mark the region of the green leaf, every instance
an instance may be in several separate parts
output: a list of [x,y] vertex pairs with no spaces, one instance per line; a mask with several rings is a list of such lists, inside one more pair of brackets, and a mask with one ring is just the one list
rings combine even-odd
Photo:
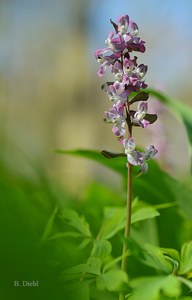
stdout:
[[110,242],[106,240],[95,240],[94,242],[94,246],[91,252],[91,256],[100,258],[102,260],[108,256],[111,252],[112,251],[112,247]]
[[115,266],[116,265],[123,260],[122,259],[122,258],[130,255],[130,251],[128,250],[127,250],[124,255],[118,257],[112,260],[103,267],[103,273],[104,273]]
[[142,101],[147,101],[149,97],[149,94],[145,92],[141,92],[137,94],[136,95],[136,96],[132,98],[129,102],[131,104],[135,102]]
[[192,107],[177,100],[166,96],[166,95],[161,92],[157,91],[153,89],[149,89],[146,91],[148,91],[150,95],[154,96],[167,105],[171,110],[171,111],[175,113],[175,115],[181,119],[186,129],[188,135],[190,150],[190,155],[192,155]]
[[139,221],[147,219],[153,218],[160,215],[158,211],[152,207],[148,206],[141,208],[137,210],[137,211],[132,214],[131,224],[132,222],[132,224]]
[[177,271],[179,267],[180,256],[179,255],[178,251],[174,249],[164,248],[160,248],[160,249],[162,252],[164,256],[167,260],[171,262],[173,267],[172,274],[175,274]]
[[[167,296],[162,296],[161,294],[161,298],[160,296],[159,300],[173,300],[172,296],[171,298]],[[188,296],[190,297],[179,297],[178,300],[192,300],[192,297]]]
[[90,257],[87,262],[87,264],[89,265],[91,272],[89,272],[96,275],[100,275],[101,271],[102,262],[101,259],[100,259],[96,257]]
[[74,227],[74,228],[85,236],[90,237],[92,237],[89,226],[89,224],[88,224],[83,216],[81,217],[78,215],[76,211],[68,209],[66,209],[61,216],[61,218],[65,219],[68,223],[70,226]]
[[115,296],[113,293],[107,291],[99,290],[97,289],[95,285],[91,285],[90,288],[90,300],[117,300],[116,294]]
[[92,242],[92,238],[84,238],[86,239],[82,239],[84,240],[79,244],[78,249],[81,250],[85,248]]
[[53,211],[53,212],[48,221],[44,230],[43,236],[42,237],[42,241],[45,241],[48,237],[52,229],[54,220],[56,215],[58,211],[58,207],[56,206]]
[[191,290],[192,290],[192,281],[189,280],[183,277],[177,276],[177,279],[185,285]]
[[126,241],[128,248],[133,255],[144,264],[151,267],[157,269],[155,270],[161,271],[167,274],[170,274],[173,270],[174,267],[171,262],[166,259],[163,254],[160,248],[156,246],[148,244],[146,244],[142,247],[131,238],[127,238]]
[[153,124],[157,119],[158,118],[156,114],[146,114],[144,118],[146,120],[150,122],[150,124]]
[[[99,240],[100,239],[109,239],[123,229],[124,229],[125,225],[125,220],[126,208],[124,207],[106,207],[104,211],[104,222],[102,226],[98,235]],[[159,216],[159,212],[157,210],[150,206],[145,205],[145,207],[138,208],[138,209],[133,212],[131,222],[132,224],[143,220],[153,218],[157,216]]]
[[[137,196],[144,201],[148,202],[149,196],[153,203],[172,202],[176,201],[178,203],[185,214],[191,221],[192,217],[192,197],[188,196],[192,194],[192,189],[190,185],[183,184],[175,179],[165,172],[160,169],[154,160],[149,162],[149,171],[145,174],[140,177],[135,177],[133,181],[133,194]],[[68,151],[58,150],[59,153],[80,156],[85,158],[94,160],[116,172],[120,174],[124,178],[124,184],[127,180],[127,170],[126,163],[127,159],[123,157],[117,157],[112,159],[108,159],[103,156],[99,151],[89,150],[74,150]],[[136,166],[133,170],[133,176],[137,176],[138,170]],[[173,229],[175,228],[171,228],[173,234]]]
[[[87,280],[80,281],[78,280],[74,283],[70,283],[68,282],[64,283],[64,288],[65,294],[68,293],[73,292],[74,290],[75,294],[75,297],[71,298],[70,296],[70,300],[72,299],[76,299],[81,300],[79,299],[85,300],[84,295],[83,298],[79,297],[79,292],[85,288],[87,287],[87,288],[93,283],[94,283],[95,280],[93,279],[85,279]],[[89,300],[89,296],[88,298],[85,299]],[[64,295],[67,296],[69,295]]]
[[109,239],[113,236],[118,232],[124,228],[125,224],[125,208],[123,207],[105,207],[104,212],[104,221],[102,226],[98,235],[98,239]]
[[65,270],[62,273],[62,275],[78,274],[81,273],[87,273],[95,275],[99,275],[101,274],[101,270],[102,262],[99,258],[94,257],[90,257],[87,262],[86,264],[81,264]]
[[180,260],[180,266],[178,272],[179,275],[185,274],[191,271],[192,271],[192,241],[189,242],[184,244],[181,249]]
[[97,278],[96,283],[98,289],[102,290],[106,289],[109,291],[118,291],[122,284],[128,282],[128,278],[126,273],[121,270],[109,270],[108,272],[104,273],[103,273]]
[[75,238],[82,237],[83,235],[83,234],[75,232],[60,232],[62,233],[57,233],[54,235],[49,237],[48,240],[53,240],[67,237],[71,237]]
[[120,157],[127,157],[125,153],[116,153],[105,150],[104,150],[100,152],[102,153],[101,154],[105,157],[109,159],[111,158]]
[[126,157],[117,157],[111,160],[107,159],[101,153],[101,152],[94,150],[86,150],[79,149],[75,150],[56,150],[54,151],[60,154],[67,154],[71,155],[85,157],[83,158],[90,159],[96,161],[101,164],[115,171],[121,175],[126,175],[127,173],[127,169],[126,165],[127,159]]
[[144,277],[135,279],[130,282],[130,286],[133,288],[133,292],[128,299],[129,300],[136,300],[140,299],[155,300],[160,299],[161,292],[163,291],[163,293],[167,296],[172,297],[176,297],[180,296],[181,292],[181,285],[177,278],[171,275],[167,276]]
[[180,261],[180,256],[178,251],[174,249],[166,248],[160,248],[160,250],[161,250],[163,254],[165,254],[169,256],[178,262]]
[[160,270],[168,274],[170,274],[173,270],[173,266],[164,256],[160,248],[156,246],[148,244],[145,244],[144,247],[147,252],[146,258],[146,262],[152,267],[154,267],[158,270]]

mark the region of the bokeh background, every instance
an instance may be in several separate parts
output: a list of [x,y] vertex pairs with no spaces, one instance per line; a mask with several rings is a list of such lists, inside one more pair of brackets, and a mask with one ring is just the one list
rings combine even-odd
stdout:
[[[102,207],[104,197],[108,206],[110,201],[122,196],[120,177],[87,160],[56,154],[53,149],[70,149],[83,148],[114,151],[121,151],[120,146],[111,132],[111,126],[103,123],[104,111],[111,106],[106,95],[99,87],[110,77],[106,72],[105,78],[99,79],[96,74],[99,66],[94,57],[95,48],[103,48],[105,39],[111,29],[110,18],[115,21],[119,15],[127,14],[139,25],[141,38],[146,41],[146,52],[139,56],[139,62],[149,65],[146,80],[149,86],[161,90],[166,94],[192,106],[191,94],[192,90],[191,80],[192,50],[192,0],[179,1],[171,0],[105,0],[101,1],[97,0],[0,0],[0,171],[0,234],[1,238],[0,257],[1,270],[0,275],[0,297],[5,300],[20,299],[59,299],[64,293],[63,287],[57,279],[60,271],[58,264],[64,268],[76,264],[77,257],[76,244],[70,241],[58,244],[47,244],[41,248],[37,246],[56,204],[62,207],[76,203],[77,199],[85,203],[84,210],[88,210],[96,217],[96,205]],[[186,132],[177,119],[161,104],[151,97],[150,110],[158,113],[159,118],[157,124],[148,129],[134,129],[138,145],[142,146],[153,143],[159,150],[158,161],[163,169],[182,181],[188,181],[190,168]],[[42,283],[39,290],[21,290],[17,296],[15,289],[11,289],[14,280],[38,280]],[[55,232],[64,230],[58,221],[53,228]],[[117,189],[115,193],[98,184],[102,183]],[[179,244],[176,237],[172,237],[174,247]],[[182,230],[182,236],[192,231],[189,226],[188,231]],[[98,182],[91,188],[86,189],[93,181]],[[94,199],[95,206],[89,205],[85,204]],[[163,246],[168,246],[170,234]],[[85,261],[86,257],[82,256],[80,261]],[[99,224],[93,224],[96,228]]]
[[[111,29],[110,18],[116,20],[119,15],[127,14],[139,25],[140,35],[146,42],[147,52],[139,57],[139,62],[149,66],[146,82],[151,86],[161,90],[168,94],[185,102],[191,104],[191,81],[192,21],[191,17],[192,5],[191,0],[178,1],[126,0],[115,1],[111,0],[80,0],[76,1],[58,0],[29,0],[5,1],[1,0],[0,5],[0,114],[1,158],[13,171],[30,178],[35,176],[34,167],[40,164],[44,166],[49,174],[57,180],[62,182],[70,189],[77,190],[93,176],[106,180],[106,173],[101,172],[97,167],[82,160],[66,157],[61,157],[52,151],[57,148],[67,149],[80,148],[105,149],[119,151],[120,147],[111,132],[111,126],[103,123],[103,111],[107,109],[110,104],[105,94],[101,91],[100,86],[109,76],[99,79],[96,74],[98,65],[94,57],[95,49],[102,48],[108,33]],[[135,134],[139,144],[143,146],[152,142],[161,145],[159,159],[163,167],[173,174],[178,177],[186,177],[189,171],[188,162],[188,152],[185,132],[176,119],[163,107],[160,107],[151,99],[152,110],[158,111],[161,129],[158,134],[154,133],[155,128],[144,131],[136,130]],[[158,141],[153,137],[158,135]]]

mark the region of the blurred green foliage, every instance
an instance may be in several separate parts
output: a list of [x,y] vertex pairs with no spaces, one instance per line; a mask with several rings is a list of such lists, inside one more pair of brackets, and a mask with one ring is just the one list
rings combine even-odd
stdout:
[[[5,300],[20,299],[48,299],[89,300],[113,300],[118,299],[118,291],[123,288],[130,299],[136,300],[141,298],[145,300],[192,299],[190,292],[192,288],[192,248],[190,240],[192,240],[192,198],[191,179],[184,183],[177,180],[161,169],[155,161],[150,161],[148,174],[137,177],[138,170],[134,167],[133,190],[134,199],[133,203],[131,239],[127,240],[128,250],[126,254],[128,258],[128,275],[120,270],[120,266],[123,240],[123,230],[125,222],[126,178],[126,157],[122,156],[108,159],[96,150],[81,150],[65,151],[59,150],[58,152],[72,156],[79,156],[96,161],[119,175],[122,181],[122,189],[93,180],[80,195],[78,199],[73,194],[68,192],[59,184],[48,178],[45,171],[39,167],[35,170],[36,178],[30,180],[16,174],[1,161],[0,170],[0,233],[1,239],[0,254],[0,288],[1,298]],[[39,287],[21,287],[14,286],[14,281],[38,281]],[[190,118],[185,116],[185,110],[178,110],[188,121],[183,120],[190,136]],[[191,112],[187,109],[188,117]]]

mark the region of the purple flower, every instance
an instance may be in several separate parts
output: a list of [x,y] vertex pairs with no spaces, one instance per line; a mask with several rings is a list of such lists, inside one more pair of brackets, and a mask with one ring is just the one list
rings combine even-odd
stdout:
[[144,160],[148,160],[154,157],[158,152],[153,145],[149,145],[151,146],[148,146],[146,152],[143,154]]
[[126,46],[125,42],[123,38],[119,33],[114,39],[113,36],[114,38],[114,33],[112,32],[110,32],[108,36],[107,40],[105,40],[105,44],[108,46],[107,50],[111,50],[112,52],[117,53],[122,52],[126,47]]
[[134,122],[139,124],[142,128],[146,128],[150,123],[150,122],[144,119],[148,109],[148,106],[147,102],[141,101],[140,101],[138,105],[138,111],[134,114],[133,121]]
[[133,137],[129,138],[131,139],[125,139],[123,140],[123,144],[125,151],[126,156],[127,154],[127,159],[129,163],[136,166],[137,165],[141,165],[143,161],[143,157],[141,153],[135,150],[135,141]]
[[151,146],[148,146],[146,152],[142,153],[143,158],[143,162],[140,166],[140,170],[142,173],[146,173],[148,170],[148,165],[146,161],[147,160],[152,159],[158,152],[153,145],[149,145]]
[[136,51],[141,52],[141,53],[145,52],[145,48],[144,44],[145,42],[138,37],[134,36],[132,36],[129,34],[130,35],[125,35],[124,37],[124,41],[129,52]]
[[[126,16],[122,16],[118,17],[117,22],[117,24],[116,25],[113,21],[112,23],[114,26],[117,32],[118,32],[122,35],[125,35],[126,33],[131,36],[134,36],[138,34],[138,27],[136,23],[130,20],[128,15],[124,15]],[[129,28],[130,30],[128,33]]]
[[106,91],[108,95],[110,100],[116,104],[121,104],[121,105],[125,103],[127,100],[127,94],[124,90],[122,93],[117,93],[117,89],[115,87],[114,85],[105,85],[105,86],[104,90]]
[[123,116],[124,110],[124,105],[114,105],[109,111],[105,112],[106,117],[105,121],[111,123],[115,123],[112,129],[113,133],[119,137],[122,137],[125,133],[126,132],[125,128],[126,122],[124,114]]
[[126,156],[127,154],[127,159],[128,161],[131,165],[140,166],[140,170],[142,173],[146,173],[148,169],[148,165],[146,161],[154,157],[157,153],[158,152],[153,145],[147,147],[147,148],[146,152],[140,152],[135,150],[135,141],[133,137],[129,138],[131,139],[125,139],[123,140],[123,144],[125,151]]
[[148,67],[146,65],[142,64],[141,64],[137,67],[136,72],[137,75],[139,80],[140,79],[141,80],[145,75],[147,71]]
[[95,51],[95,56],[97,60],[101,65],[99,71],[97,73],[99,77],[102,77],[104,74],[106,70],[106,67],[111,65],[115,63],[118,59],[120,54],[114,54],[106,56],[103,55],[104,53],[108,51],[109,50],[105,50],[108,48],[103,48],[105,49],[99,49]]
[[[112,31],[109,34],[107,39],[105,40],[106,48],[96,50],[95,52],[95,56],[98,61],[101,65],[101,66],[98,72],[98,77],[102,77],[106,70],[106,67],[114,64],[118,59],[122,57],[122,55],[126,53],[129,56],[128,52],[136,51],[143,52],[145,51],[144,41],[142,41],[139,37],[135,36],[138,34],[138,28],[137,24],[130,20],[128,16],[126,15],[118,18],[118,24],[117,24],[112,21],[111,22],[115,28],[116,34]],[[108,52],[108,51],[112,51],[113,54],[111,55],[104,56],[104,54]],[[129,28],[131,30],[128,32]]]
[[[130,56],[133,51],[141,52],[145,51],[144,41],[138,36],[138,25],[129,19],[128,15],[118,17],[117,23],[110,20],[115,30],[110,32],[106,40],[105,39],[106,48],[95,50],[95,56],[101,67],[97,73],[99,77],[102,77],[108,66],[114,78],[114,81],[105,83],[102,87],[107,94],[109,98],[113,103],[113,107],[105,112],[105,121],[109,123],[113,123],[112,131],[118,138],[121,144],[123,144],[127,157],[128,163],[140,167],[141,172],[147,172],[148,166],[147,161],[153,157],[157,152],[154,146],[149,146],[145,152],[140,152],[135,149],[135,138],[123,139],[126,132],[125,128],[126,124],[130,135],[131,134],[133,125],[140,126],[144,128],[156,121],[157,117],[158,116],[147,113],[148,107],[146,93],[140,93],[129,100],[129,97],[132,92],[137,92],[147,87],[143,79],[147,71],[147,66],[143,64],[138,65],[136,56]],[[140,101],[136,111],[129,108],[136,101]],[[126,116],[124,115],[124,111],[126,112]]]
[[128,15],[124,15],[126,16],[120,16],[117,21],[118,21],[117,28],[118,32],[122,35],[126,33],[128,29],[129,23],[129,19]]

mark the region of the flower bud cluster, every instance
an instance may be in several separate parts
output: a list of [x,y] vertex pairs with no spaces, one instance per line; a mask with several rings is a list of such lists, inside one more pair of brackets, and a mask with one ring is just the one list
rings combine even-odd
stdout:
[[[116,135],[123,146],[128,162],[132,165],[140,166],[141,172],[147,172],[148,166],[146,161],[152,158],[157,152],[154,146],[150,145],[144,153],[135,150],[135,141],[132,135],[132,126],[140,126],[141,128],[145,128],[156,121],[157,117],[156,115],[148,114],[148,105],[146,101],[148,100],[148,94],[140,90],[144,89],[148,86],[143,79],[147,71],[147,66],[143,64],[138,64],[136,55],[132,57],[132,52],[145,52],[145,43],[142,39],[138,37],[139,30],[137,24],[129,19],[128,15],[118,17],[117,23],[110,20],[115,30],[110,32],[105,42],[106,48],[95,50],[95,56],[100,65],[98,76],[102,78],[108,67],[114,78],[114,82],[108,82],[102,86],[103,90],[107,93],[109,99],[112,103],[112,107],[107,111],[105,113],[105,121],[113,124],[112,132]],[[131,105],[136,102],[138,102],[137,110],[132,110]],[[128,139],[125,138],[126,130],[126,124],[128,131]]]

